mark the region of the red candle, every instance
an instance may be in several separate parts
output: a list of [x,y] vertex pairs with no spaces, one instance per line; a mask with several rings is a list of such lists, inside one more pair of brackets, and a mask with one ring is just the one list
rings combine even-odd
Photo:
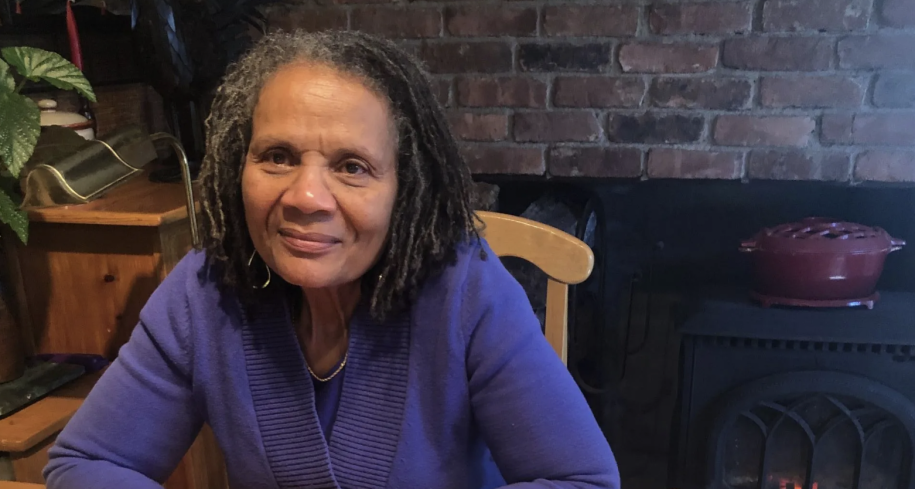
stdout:
[[83,68],[78,32],[75,17],[72,11],[70,0],[64,0],[66,3],[66,19],[69,43],[71,54],[71,61],[81,72]]

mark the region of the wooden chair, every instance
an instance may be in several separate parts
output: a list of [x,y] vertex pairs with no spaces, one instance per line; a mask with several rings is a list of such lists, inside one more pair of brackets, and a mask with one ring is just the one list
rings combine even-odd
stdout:
[[592,272],[594,261],[593,252],[584,242],[556,228],[524,218],[504,214],[478,210],[477,215],[483,222],[482,234],[498,257],[511,256],[526,260],[536,266],[548,276],[545,325],[545,336],[565,364],[567,362],[568,310],[568,286],[580,283],[587,279]]

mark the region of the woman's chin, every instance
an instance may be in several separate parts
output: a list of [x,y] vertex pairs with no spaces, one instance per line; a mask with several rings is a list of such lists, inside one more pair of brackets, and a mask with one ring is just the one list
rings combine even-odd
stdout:
[[[288,283],[306,289],[318,289],[336,286],[344,284],[350,281],[335,274],[320,270],[315,269],[307,270],[303,270],[301,266],[296,267],[286,266],[278,263],[276,273],[279,275]],[[308,267],[312,269],[317,267]]]

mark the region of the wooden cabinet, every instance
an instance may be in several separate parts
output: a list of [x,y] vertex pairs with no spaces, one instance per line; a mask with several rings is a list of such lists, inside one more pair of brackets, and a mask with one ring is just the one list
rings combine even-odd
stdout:
[[[7,241],[10,278],[16,289],[16,315],[20,321],[26,353],[92,353],[114,359],[138,322],[140,310],[161,281],[192,246],[183,187],[179,184],[150,183],[145,175],[140,175],[89,204],[30,211],[30,238],[27,247]],[[227,486],[222,458],[211,431],[206,427],[166,485],[167,489],[223,489]],[[30,468],[46,463],[46,449],[62,425],[18,448],[39,458],[29,461]],[[46,416],[39,403],[21,413],[32,411],[37,417]],[[35,471],[30,469],[28,479],[34,479]],[[43,482],[39,480],[24,480],[17,476],[21,482]]]
[[41,353],[97,353],[113,359],[137,323],[140,309],[161,281],[191,247],[183,187],[178,184],[156,184],[139,175],[90,204],[49,208],[30,211],[30,238],[27,246],[16,245],[11,279],[19,278],[17,303],[27,351]]

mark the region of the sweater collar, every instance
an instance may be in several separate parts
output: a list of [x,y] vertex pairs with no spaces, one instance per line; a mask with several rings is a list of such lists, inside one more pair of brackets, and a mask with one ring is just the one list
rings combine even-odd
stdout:
[[247,373],[256,415],[268,460],[279,488],[385,488],[400,438],[407,389],[410,333],[409,314],[404,314],[383,324],[373,321],[364,306],[357,307],[350,324],[349,353],[341,396],[329,447],[322,433],[316,409],[314,390],[284,299],[278,293],[276,298],[260,305],[251,315],[243,314],[245,326],[242,332]]

